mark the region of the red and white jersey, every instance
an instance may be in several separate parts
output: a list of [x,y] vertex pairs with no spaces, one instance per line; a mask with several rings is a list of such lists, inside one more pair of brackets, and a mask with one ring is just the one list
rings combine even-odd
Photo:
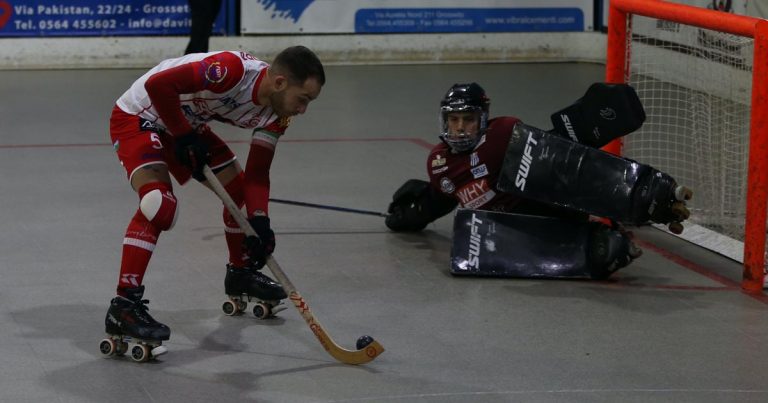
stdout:
[[214,120],[244,128],[261,128],[278,135],[283,133],[287,124],[287,119],[278,119],[272,108],[258,104],[256,96],[258,88],[269,65],[245,52],[227,51],[188,55],[163,61],[138,79],[117,101],[118,107],[128,113],[140,116],[174,135],[184,134],[204,123]]
[[439,191],[456,199],[462,207],[466,208],[499,211],[510,211],[521,201],[520,197],[498,191],[496,186],[514,125],[521,121],[513,117],[501,117],[490,120],[485,133],[476,146],[471,152],[458,154],[454,154],[448,146],[442,142],[433,148],[427,160],[427,168],[431,184],[435,190]]

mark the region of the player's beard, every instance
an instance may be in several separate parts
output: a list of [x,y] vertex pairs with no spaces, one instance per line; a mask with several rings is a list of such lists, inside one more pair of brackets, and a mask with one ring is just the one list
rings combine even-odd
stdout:
[[284,118],[293,116],[287,109],[285,105],[285,100],[286,94],[284,90],[280,92],[275,92],[270,95],[270,103],[274,111],[279,117]]

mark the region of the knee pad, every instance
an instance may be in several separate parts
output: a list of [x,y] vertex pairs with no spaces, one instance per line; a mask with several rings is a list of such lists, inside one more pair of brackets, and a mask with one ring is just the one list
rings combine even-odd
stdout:
[[144,185],[139,189],[140,205],[140,210],[148,221],[162,231],[170,230],[175,224],[178,214],[178,202],[172,191],[171,185],[163,182],[154,182]]

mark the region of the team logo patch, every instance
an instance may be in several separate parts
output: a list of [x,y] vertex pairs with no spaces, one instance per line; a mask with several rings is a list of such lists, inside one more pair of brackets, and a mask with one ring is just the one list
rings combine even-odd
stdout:
[[476,166],[479,162],[479,157],[477,152],[473,152],[470,157],[470,162],[471,166]]
[[471,171],[475,179],[488,175],[488,171],[485,163],[481,165],[473,168],[472,167]]
[[228,71],[226,67],[221,66],[221,62],[214,62],[208,66],[205,73],[205,77],[207,81],[214,84],[222,82],[226,76]]
[[432,160],[431,165],[431,167],[438,167],[446,164],[446,159],[441,157],[439,154],[437,155],[436,155],[434,160]]
[[447,177],[443,177],[440,181],[440,186],[442,191],[449,194],[453,192],[455,190],[455,186],[452,181],[448,178]]

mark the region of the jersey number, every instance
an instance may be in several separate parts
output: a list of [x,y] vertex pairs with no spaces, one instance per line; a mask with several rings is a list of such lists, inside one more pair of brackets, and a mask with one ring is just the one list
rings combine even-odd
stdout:
[[153,144],[152,145],[153,148],[158,150],[163,149],[163,146],[157,133],[150,133],[150,139]]

